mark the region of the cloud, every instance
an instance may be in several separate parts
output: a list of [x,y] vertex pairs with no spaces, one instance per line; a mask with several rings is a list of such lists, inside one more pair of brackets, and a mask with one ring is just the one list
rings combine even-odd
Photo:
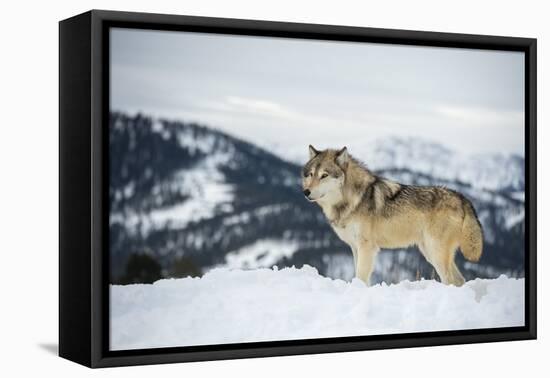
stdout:
[[465,125],[477,125],[481,124],[486,125],[495,125],[522,124],[524,121],[524,111],[504,110],[495,110],[487,108],[475,107],[455,106],[443,105],[435,107],[435,111],[438,115],[455,120],[464,122]]
[[227,96],[224,100],[225,104],[234,110],[249,113],[253,113],[258,115],[281,118],[293,118],[297,117],[297,113],[292,111],[278,103],[259,99],[248,98],[236,96]]
[[391,135],[428,137],[446,145],[475,152],[494,150],[522,153],[524,142],[523,53],[457,49],[448,49],[377,44],[365,44],[209,35],[198,33],[131,31],[120,29],[112,34],[111,106],[115,109],[144,112],[158,116],[202,123],[267,147],[280,145],[304,151],[304,145],[311,143],[340,145],[352,141],[357,143]]

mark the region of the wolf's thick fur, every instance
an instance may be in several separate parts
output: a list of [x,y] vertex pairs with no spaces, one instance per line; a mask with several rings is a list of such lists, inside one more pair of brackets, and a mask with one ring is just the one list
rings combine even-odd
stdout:
[[434,267],[443,283],[459,286],[465,282],[454,261],[456,251],[459,247],[466,260],[478,261],[482,254],[483,240],[482,229],[473,206],[462,194],[446,188],[430,186],[416,186],[400,184],[375,175],[348,153],[347,149],[318,151],[310,145],[310,159],[303,168],[303,185],[304,193],[309,200],[319,205],[338,236],[351,247],[354,258],[356,276],[368,284],[374,265],[376,255],[380,248],[394,249],[417,245],[424,256]]

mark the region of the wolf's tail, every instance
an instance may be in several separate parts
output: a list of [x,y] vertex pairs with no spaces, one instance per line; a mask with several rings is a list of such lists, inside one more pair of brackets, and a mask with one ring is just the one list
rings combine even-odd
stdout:
[[464,198],[463,199],[463,203],[464,217],[460,241],[460,248],[465,258],[470,261],[475,262],[479,261],[482,253],[483,243],[483,231],[474,208],[470,201]]

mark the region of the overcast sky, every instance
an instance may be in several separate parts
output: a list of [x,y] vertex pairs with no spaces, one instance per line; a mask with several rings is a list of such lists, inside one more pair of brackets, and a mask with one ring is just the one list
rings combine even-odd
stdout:
[[360,143],[391,135],[424,137],[437,141],[451,148],[469,153],[500,152],[524,155],[524,53],[393,45],[301,40],[292,39],[119,29],[111,31],[111,109],[132,112],[141,111],[155,116],[199,122],[278,151],[305,151],[310,143],[319,148]]

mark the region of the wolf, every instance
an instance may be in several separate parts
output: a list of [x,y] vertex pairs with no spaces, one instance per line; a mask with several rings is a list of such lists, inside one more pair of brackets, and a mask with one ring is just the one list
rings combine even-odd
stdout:
[[455,263],[455,254],[458,248],[467,260],[477,262],[481,257],[483,246],[483,231],[472,203],[460,193],[444,187],[432,186],[417,186],[401,184],[373,174],[366,166],[348,153],[347,148],[319,150],[309,145],[309,160],[302,169],[302,179],[303,193],[308,200],[319,205],[334,231],[352,250],[355,268],[355,276],[369,285],[377,253],[381,248],[388,249],[403,248],[416,245],[424,257],[435,269],[442,283],[457,286],[464,284],[465,280]]

